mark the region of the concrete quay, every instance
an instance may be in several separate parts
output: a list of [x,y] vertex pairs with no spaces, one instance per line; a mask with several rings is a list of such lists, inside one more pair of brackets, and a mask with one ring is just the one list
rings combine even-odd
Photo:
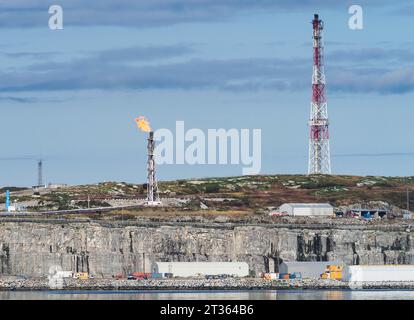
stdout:
[[80,280],[68,278],[59,283],[50,283],[48,279],[43,278],[29,279],[21,279],[13,277],[2,277],[0,280],[0,290],[6,291],[11,290],[265,290],[322,289],[352,289],[356,290],[361,289],[414,289],[414,282],[383,282],[351,284],[334,280],[324,279],[280,280],[275,280],[271,281],[257,278],[203,279],[162,279],[134,280],[98,279]]

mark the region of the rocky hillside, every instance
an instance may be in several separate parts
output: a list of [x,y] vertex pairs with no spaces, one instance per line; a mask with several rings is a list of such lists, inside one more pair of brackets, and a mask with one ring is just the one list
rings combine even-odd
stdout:
[[[118,272],[149,271],[154,261],[244,261],[249,264],[252,276],[264,271],[276,271],[279,261],[339,261],[348,264],[414,264],[414,242],[412,232],[414,225],[411,220],[395,219],[367,221],[349,218],[316,218],[274,217],[264,214],[271,207],[276,207],[285,202],[329,202],[336,206],[387,206],[391,208],[405,208],[406,189],[414,190],[414,178],[335,176],[269,175],[172,181],[159,183],[163,199],[170,202],[170,206],[159,208],[138,207],[113,211],[51,216],[0,216],[0,275],[24,275],[36,277],[47,275],[49,267],[59,265],[65,270],[91,272],[97,277],[110,277]],[[122,183],[103,183],[94,185],[73,186],[42,190],[36,195],[31,189],[12,191],[12,199],[32,204],[30,210],[81,208],[86,206],[89,197],[91,206],[110,206],[114,203],[132,203],[145,196],[145,185]]]
[[[260,175],[252,176],[181,180],[160,182],[159,186],[162,198],[186,199],[182,202],[171,202],[172,211],[184,211],[188,214],[195,211],[227,213],[242,214],[262,213],[272,207],[276,207],[285,202],[328,202],[337,207],[344,206],[371,206],[393,208],[406,208],[406,190],[414,191],[414,177],[332,176],[317,175],[313,176],[299,175]],[[39,195],[33,195],[32,190],[21,190],[12,192],[12,197],[20,202],[29,202],[29,210],[35,211],[53,209],[64,209],[83,208],[87,207],[87,200],[89,195],[90,207],[103,207],[112,205],[109,200],[119,199],[121,200],[145,198],[145,185],[120,182],[109,182],[92,185],[74,186],[63,187],[53,190],[41,190]],[[4,193],[0,202],[4,200]]]

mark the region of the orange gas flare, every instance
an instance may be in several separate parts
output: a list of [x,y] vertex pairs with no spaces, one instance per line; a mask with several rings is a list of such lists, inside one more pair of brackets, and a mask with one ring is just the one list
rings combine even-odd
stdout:
[[139,129],[145,132],[149,132],[152,131],[149,121],[146,118],[142,116],[141,116],[137,118],[136,117],[135,121]]

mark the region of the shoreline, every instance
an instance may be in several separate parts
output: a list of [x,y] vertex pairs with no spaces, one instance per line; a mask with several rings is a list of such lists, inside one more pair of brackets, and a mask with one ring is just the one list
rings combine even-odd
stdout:
[[0,291],[132,291],[136,290],[145,291],[183,291],[187,290],[208,291],[219,290],[224,291],[275,290],[368,290],[372,289],[383,290],[414,290],[414,282],[371,282],[352,284],[345,282],[334,280],[322,279],[268,280],[252,278],[238,279],[222,279],[218,280],[194,279],[130,280],[98,279],[80,280],[68,278],[59,283],[49,283],[48,279],[30,279],[0,278]]

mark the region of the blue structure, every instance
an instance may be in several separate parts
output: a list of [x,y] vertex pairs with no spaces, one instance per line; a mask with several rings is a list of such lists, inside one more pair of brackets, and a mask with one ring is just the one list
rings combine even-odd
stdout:
[[8,190],[6,190],[6,197],[5,208],[7,212],[10,205],[10,191]]
[[366,220],[371,220],[372,218],[372,216],[370,212],[365,212],[362,214],[362,218]]
[[386,218],[388,214],[387,210],[383,209],[349,209],[351,210],[347,211],[346,216],[354,216],[360,217],[366,219],[377,218]]

